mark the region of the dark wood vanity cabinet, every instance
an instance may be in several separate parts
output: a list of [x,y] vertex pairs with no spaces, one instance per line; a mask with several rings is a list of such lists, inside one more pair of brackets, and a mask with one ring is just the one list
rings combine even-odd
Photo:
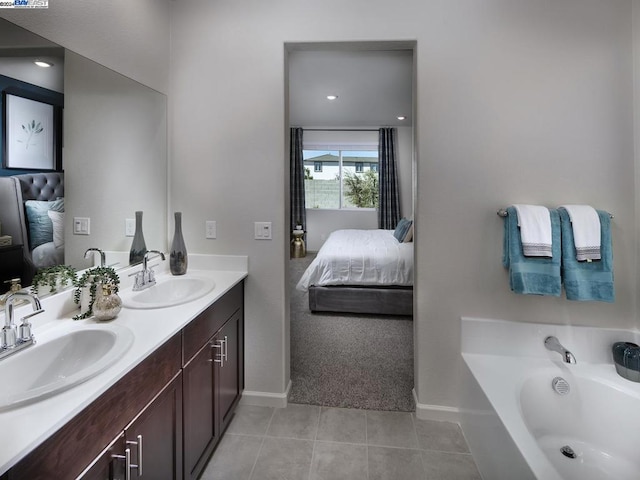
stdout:
[[[62,480],[79,478],[83,480],[125,480],[125,456],[128,449],[131,467],[130,479],[174,480],[198,478],[231,418],[244,386],[244,349],[243,285],[242,281],[198,316],[43,443],[2,476],[0,480]],[[138,470],[142,451],[142,473]]]
[[127,446],[124,433],[122,433],[95,459],[90,466],[79,478],[83,480],[125,480],[125,462],[115,457],[122,456]]
[[126,470],[129,469],[129,478],[136,479],[144,477],[160,480],[173,480],[181,478],[182,466],[182,444],[181,440],[182,406],[182,377],[180,373],[157,396],[92,463],[91,467],[78,478],[82,480],[123,480],[127,479]]
[[[177,395],[181,398],[181,336],[179,332],[158,348],[77,415],[9,470],[8,480],[59,480],[74,479],[87,472],[87,468],[99,464],[104,465],[101,452],[123,433],[128,434],[133,421],[144,418],[145,412],[152,412],[155,407],[166,409],[162,400],[164,395]],[[170,421],[175,422],[175,432],[181,427],[181,413],[176,413],[174,418],[167,419],[161,418],[160,422]],[[180,440],[167,439],[162,439],[171,442],[176,446],[176,453],[181,459],[181,445]],[[96,466],[91,475],[99,475],[101,467]],[[166,415],[164,411],[155,418]],[[89,476],[85,478],[102,478]]]
[[198,353],[184,368],[184,390],[183,394],[184,402],[184,428],[185,455],[184,459],[185,479],[198,477],[194,474],[199,471],[205,466],[207,459],[203,456],[210,444],[217,442],[220,433],[215,423],[214,406],[214,370],[212,362],[211,347],[207,342]]
[[130,452],[131,464],[137,467],[131,467],[131,479],[148,478],[159,480],[173,480],[182,479],[182,375],[178,375],[154,400],[125,430],[125,440]]
[[243,343],[243,325],[241,312],[236,312],[214,338],[221,346],[222,352],[214,352],[222,360],[216,364],[218,383],[217,381],[218,401],[218,416],[222,431],[230,421],[243,389]]
[[[183,401],[184,399],[184,480],[197,479],[202,472],[231,418],[233,411],[239,400],[244,385],[243,362],[244,355],[243,308],[243,297],[242,284],[230,291],[209,310],[205,311],[184,330],[185,356]],[[187,356],[199,342],[201,347],[191,356]],[[202,343],[202,337],[206,337],[206,342]]]

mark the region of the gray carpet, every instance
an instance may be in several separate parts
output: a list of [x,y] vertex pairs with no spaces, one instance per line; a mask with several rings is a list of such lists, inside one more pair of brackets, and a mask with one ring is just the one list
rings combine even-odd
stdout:
[[337,314],[312,314],[308,308],[308,295],[295,289],[295,285],[315,256],[311,254],[304,258],[290,260],[291,282],[291,371],[292,387],[289,402],[337,407],[398,411],[415,411],[412,390],[414,384],[413,373],[413,323],[410,317]]

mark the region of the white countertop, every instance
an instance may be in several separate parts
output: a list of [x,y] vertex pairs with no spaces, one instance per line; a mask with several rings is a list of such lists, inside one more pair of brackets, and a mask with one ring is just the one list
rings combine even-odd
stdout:
[[[123,308],[116,319],[106,322],[124,326],[133,332],[134,338],[132,345],[122,357],[101,373],[85,382],[43,400],[8,410],[0,411],[0,476],[86,407],[199,314],[247,276],[247,257],[190,255],[187,276],[195,274],[213,279],[216,286],[211,292],[196,300],[176,306],[158,309],[133,309]],[[33,317],[33,333],[37,342],[39,333],[44,336],[50,329],[65,328],[80,329],[84,326],[99,323],[92,319],[74,321],[70,318],[78,312],[71,300],[72,290],[41,300],[46,313]],[[121,279],[120,292],[122,297],[131,287],[131,278],[126,275],[132,270],[125,270],[119,273]],[[167,273],[169,258],[155,269],[159,279]],[[1,388],[11,388],[3,384]]]

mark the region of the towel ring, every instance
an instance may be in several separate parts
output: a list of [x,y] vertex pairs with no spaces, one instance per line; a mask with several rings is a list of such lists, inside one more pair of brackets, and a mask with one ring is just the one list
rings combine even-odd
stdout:
[[[506,217],[508,216],[508,212],[506,211],[507,210],[502,208],[497,211],[497,215],[501,217]],[[610,213],[609,212],[609,216],[612,220],[614,217],[614,215]]]

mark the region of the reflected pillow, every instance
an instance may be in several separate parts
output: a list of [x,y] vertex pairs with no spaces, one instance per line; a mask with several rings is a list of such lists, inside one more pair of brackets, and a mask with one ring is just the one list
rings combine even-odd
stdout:
[[65,213],[59,211],[49,210],[47,213],[52,222],[53,230],[53,243],[56,248],[60,247],[64,245],[64,221]]
[[29,200],[25,202],[25,206],[28,226],[30,250],[32,250],[38,246],[53,241],[53,224],[48,214],[49,210],[61,212],[64,211],[64,199],[62,198],[53,201],[45,201]]

